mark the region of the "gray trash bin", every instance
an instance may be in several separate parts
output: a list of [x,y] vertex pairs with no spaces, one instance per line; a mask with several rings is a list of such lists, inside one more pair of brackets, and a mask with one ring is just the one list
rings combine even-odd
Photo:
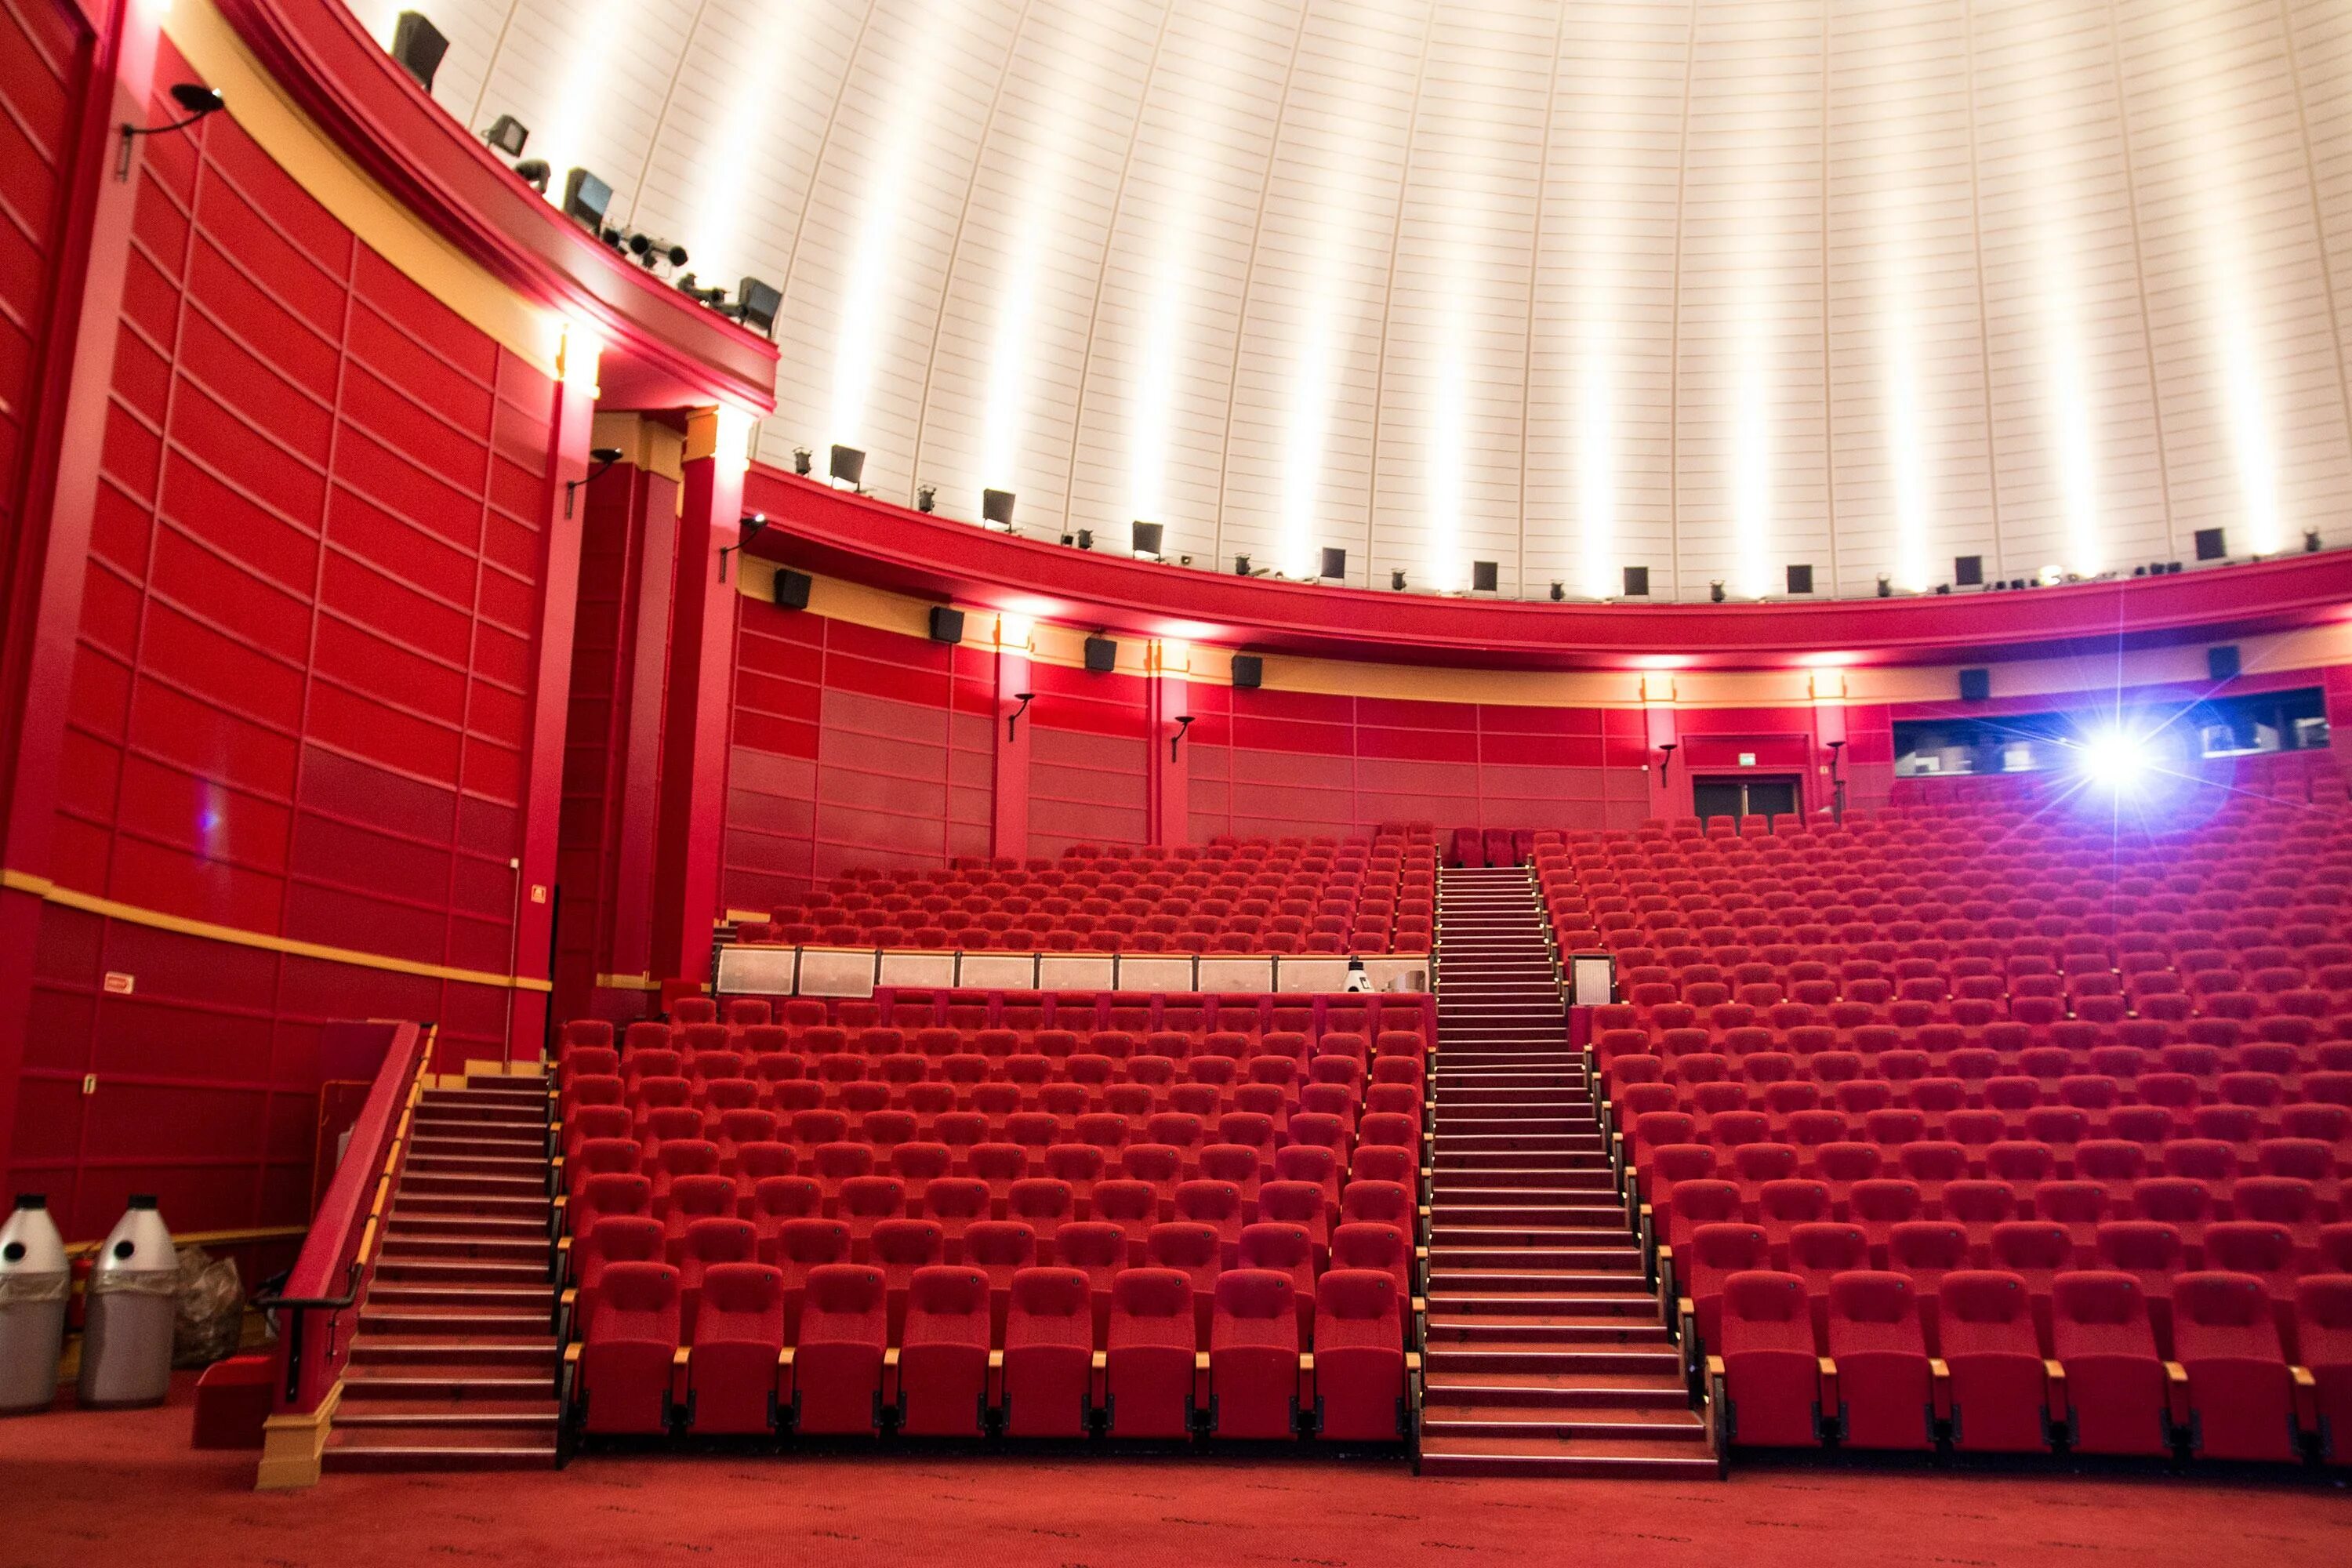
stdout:
[[176,1249],[151,1196],[131,1196],[126,1211],[102,1246],[91,1272],[79,1388],[79,1403],[86,1407],[110,1408],[158,1405],[168,1396],[175,1329],[178,1279]]
[[0,1415],[49,1409],[55,1396],[69,1296],[70,1268],[60,1236],[47,1209],[44,1194],[18,1194],[16,1208],[0,1230]]

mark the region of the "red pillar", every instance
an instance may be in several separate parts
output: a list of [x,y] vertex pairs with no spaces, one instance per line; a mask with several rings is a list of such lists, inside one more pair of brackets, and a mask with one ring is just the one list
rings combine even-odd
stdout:
[[1030,624],[1023,617],[1007,615],[999,617],[996,669],[997,721],[993,736],[992,805],[991,854],[999,858],[1026,858],[1029,841],[1030,712],[1024,712],[1020,693],[1030,691]]
[[655,863],[662,773],[662,715],[668,668],[670,618],[677,588],[678,515],[682,479],[647,470],[633,501],[637,510],[631,521],[643,547],[628,600],[622,605],[628,645],[623,675],[627,682],[625,715],[617,715],[612,740],[618,752],[612,776],[620,794],[609,853],[611,898],[609,971],[614,976],[653,977],[652,950]]
[[1180,846],[1189,842],[1189,727],[1177,721],[1189,714],[1188,647],[1182,643],[1155,642],[1149,647],[1150,678],[1147,691],[1147,773],[1150,843],[1163,846]]
[[159,7],[135,0],[82,0],[94,34],[81,116],[60,182],[66,187],[53,273],[47,280],[37,398],[26,436],[26,479],[18,534],[9,552],[5,605],[0,612],[0,1172],[9,1165],[43,897],[48,887],[54,807],[93,515],[139,178],[135,142],[130,179],[114,178],[119,125],[150,123]]
[[698,984],[708,977],[720,894],[737,601],[731,554],[727,583],[719,582],[719,551],[738,543],[750,419],[725,407],[696,411],[689,418],[685,451],[682,506],[678,524],[655,861],[651,973]]
[[580,483],[588,472],[601,344],[588,330],[576,324],[567,328],[552,413],[541,535],[544,542],[532,720],[525,764],[519,914],[515,936],[516,984],[511,989],[506,1059],[533,1059],[541,1054],[551,984],[551,943],[574,626],[578,600],[582,532]]
[[1692,797],[1685,767],[1677,771],[1672,760],[1680,753],[1673,682],[1655,677],[1646,677],[1643,682],[1644,716],[1647,732],[1648,809],[1651,817],[1667,817],[1689,815],[1685,805]]

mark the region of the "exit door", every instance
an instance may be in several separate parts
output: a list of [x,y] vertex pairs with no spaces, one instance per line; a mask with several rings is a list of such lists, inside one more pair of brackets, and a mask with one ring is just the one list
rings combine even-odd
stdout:
[[1718,817],[1791,816],[1798,814],[1799,779],[1790,775],[1743,776],[1701,777],[1693,780],[1695,814],[1704,821]]

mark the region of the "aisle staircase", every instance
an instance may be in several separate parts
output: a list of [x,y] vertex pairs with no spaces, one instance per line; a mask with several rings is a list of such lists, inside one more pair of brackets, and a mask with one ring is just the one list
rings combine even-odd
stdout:
[[557,1456],[556,1347],[551,1261],[547,1089],[537,1077],[468,1079],[463,1089],[425,1089],[416,1109],[406,1162],[394,1192],[373,1278],[362,1302],[323,1460],[327,1470],[552,1468]]
[[1717,1472],[1612,1182],[1600,1123],[1567,1035],[1567,1016],[1535,888],[1527,868],[1447,868],[1441,872],[1435,978],[1438,1015],[1422,1470],[1432,1475],[1714,1477]]

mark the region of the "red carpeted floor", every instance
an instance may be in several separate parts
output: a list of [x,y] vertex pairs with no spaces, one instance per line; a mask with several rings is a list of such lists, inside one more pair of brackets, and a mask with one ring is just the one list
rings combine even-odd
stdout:
[[2352,1495],[2313,1479],[2189,1479],[2155,1475],[1987,1474],[1782,1465],[1745,1467],[1724,1485],[1416,1479],[1403,1464],[1301,1459],[584,1458],[560,1474],[335,1475],[311,1492],[256,1494],[251,1454],[191,1451],[186,1379],[162,1411],[110,1414],[59,1413],[0,1422],[0,1565],[126,1563],[343,1568],[440,1562],[668,1564],[673,1563],[924,1563],[962,1559],[977,1567],[1267,1563],[1328,1568],[1455,1562],[1641,1565],[1716,1559],[1748,1568],[1856,1564],[2026,1565],[2193,1563],[2199,1568],[2287,1568],[2352,1562]]

